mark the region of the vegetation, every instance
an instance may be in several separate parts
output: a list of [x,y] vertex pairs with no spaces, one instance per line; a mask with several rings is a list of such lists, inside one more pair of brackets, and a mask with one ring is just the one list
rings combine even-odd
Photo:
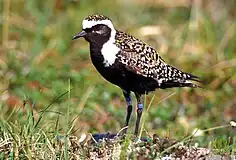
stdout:
[[[117,157],[123,159],[128,156],[130,158],[145,157],[148,152],[157,151],[157,155],[148,154],[147,158],[152,159],[157,156],[179,151],[179,146],[199,146],[211,149],[213,153],[223,155],[236,154],[236,139],[235,128],[230,127],[230,120],[236,120],[236,32],[236,1],[230,0],[226,1],[222,0],[193,0],[171,1],[159,0],[149,1],[135,0],[131,1],[83,0],[53,0],[42,3],[37,0],[0,0],[0,111],[0,158],[38,159],[49,158],[54,159],[55,157],[65,159],[73,158],[81,159],[91,157],[93,153],[100,153],[111,145],[110,150]],[[204,89],[175,88],[153,92],[146,96],[146,107],[142,130],[142,137],[149,137],[149,141],[139,143],[132,137],[135,115],[133,111],[129,130],[130,135],[123,140],[105,141],[94,145],[88,133],[118,133],[123,126],[126,112],[125,103],[120,89],[106,81],[100,76],[90,62],[88,44],[83,40],[71,41],[72,36],[81,30],[81,22],[88,14],[99,13],[110,16],[116,27],[138,37],[156,48],[164,59],[175,66],[200,77],[204,83]],[[157,142],[154,134],[162,138]],[[144,151],[140,145],[144,146]]]

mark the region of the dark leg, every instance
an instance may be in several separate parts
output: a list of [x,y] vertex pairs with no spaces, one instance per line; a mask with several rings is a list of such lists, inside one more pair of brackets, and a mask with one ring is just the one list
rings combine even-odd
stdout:
[[125,126],[129,126],[128,125],[132,111],[132,103],[130,95],[130,92],[128,91],[123,90],[123,94],[125,98],[127,105],[127,114],[126,119]]
[[137,136],[139,131],[139,127],[140,121],[142,115],[143,107],[143,100],[141,95],[137,93],[135,93],[135,94],[137,101],[137,117],[135,129],[135,135]]

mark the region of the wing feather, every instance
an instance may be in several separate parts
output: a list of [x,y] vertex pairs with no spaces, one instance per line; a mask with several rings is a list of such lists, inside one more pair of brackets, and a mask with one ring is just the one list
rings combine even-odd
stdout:
[[126,69],[137,74],[141,75],[145,77],[150,77],[156,80],[160,87],[165,87],[160,85],[164,84],[168,85],[166,87],[173,86],[173,87],[180,86],[180,87],[185,86],[196,86],[191,84],[194,84],[188,80],[194,81],[198,81],[197,77],[187,73],[183,72],[180,70],[165,63],[165,62],[159,55],[152,47],[137,39],[123,32],[119,31],[116,37],[117,40],[116,45],[121,49],[117,55],[117,57],[118,61],[124,65]]

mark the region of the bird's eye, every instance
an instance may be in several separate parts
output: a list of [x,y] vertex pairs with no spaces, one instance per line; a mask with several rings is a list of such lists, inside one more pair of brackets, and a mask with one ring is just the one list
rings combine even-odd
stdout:
[[93,28],[93,30],[97,31],[95,30],[101,30],[103,26],[99,24],[97,26],[96,24]]
[[93,26],[91,29],[91,31],[92,33],[103,34],[103,25],[98,24],[98,25]]

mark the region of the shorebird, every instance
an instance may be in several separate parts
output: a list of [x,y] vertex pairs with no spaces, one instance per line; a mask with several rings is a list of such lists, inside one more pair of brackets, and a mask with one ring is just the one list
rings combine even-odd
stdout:
[[154,48],[142,41],[122,31],[115,29],[110,18],[103,15],[90,15],[83,20],[82,25],[82,31],[74,35],[72,39],[77,39],[82,37],[89,42],[90,48],[90,56],[93,64],[97,70],[105,79],[121,88],[127,104],[127,112],[125,126],[128,126],[132,110],[132,103],[130,93],[134,91],[137,101],[137,116],[134,135],[138,135],[140,121],[143,109],[143,95],[158,88],[162,89],[176,87],[201,87],[195,82],[199,82],[199,78],[189,73],[184,72],[174,67],[167,64],[160,56]]

